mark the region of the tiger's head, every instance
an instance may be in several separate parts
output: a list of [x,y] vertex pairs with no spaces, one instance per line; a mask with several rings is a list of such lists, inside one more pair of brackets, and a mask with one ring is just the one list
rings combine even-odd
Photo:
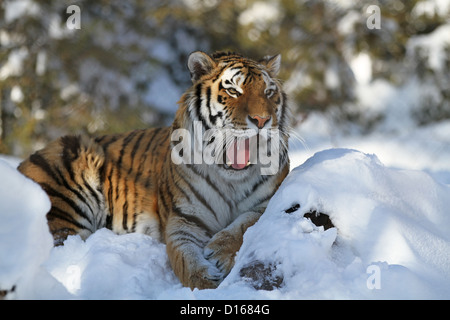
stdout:
[[198,146],[201,145],[203,156],[212,155],[215,164],[230,173],[263,166],[262,150],[271,156],[271,149],[279,157],[277,161],[287,162],[288,132],[290,118],[287,99],[280,82],[276,77],[280,69],[281,55],[269,56],[257,61],[247,58],[235,53],[218,52],[210,56],[204,52],[196,51],[189,56],[188,65],[193,85],[183,96],[179,102],[180,106],[175,119],[174,127],[188,129],[191,133],[196,127],[202,131],[202,137],[191,141]]

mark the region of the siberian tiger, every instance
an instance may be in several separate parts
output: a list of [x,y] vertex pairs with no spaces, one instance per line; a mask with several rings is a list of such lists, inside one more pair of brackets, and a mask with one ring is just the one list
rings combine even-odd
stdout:
[[[107,227],[119,234],[131,232],[144,233],[165,243],[171,266],[183,285],[192,288],[216,288],[232,268],[235,254],[240,248],[245,230],[256,222],[265,209],[269,200],[289,171],[288,144],[288,130],[290,118],[287,98],[277,77],[281,59],[279,55],[255,61],[234,53],[217,52],[211,55],[198,51],[188,57],[188,66],[193,84],[182,96],[172,127],[154,128],[92,138],[84,136],[64,136],[33,154],[18,167],[21,172],[41,185],[50,198],[52,205],[47,215],[48,223],[56,245],[61,245],[68,235],[79,235],[84,239],[101,227]],[[269,167],[262,151],[272,158],[276,170],[263,173]]]

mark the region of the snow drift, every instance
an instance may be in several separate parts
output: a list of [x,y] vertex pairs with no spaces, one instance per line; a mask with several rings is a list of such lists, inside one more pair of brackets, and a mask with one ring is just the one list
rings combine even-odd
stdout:
[[[239,270],[253,261],[270,265],[279,279],[284,279],[280,289],[285,298],[433,298],[450,297],[450,237],[448,231],[450,220],[450,188],[435,182],[430,176],[422,172],[390,169],[383,166],[375,156],[348,149],[334,149],[317,153],[303,164],[292,171],[271,201],[264,215],[245,235],[245,241],[238,255],[235,267],[223,285],[234,282],[247,283],[249,279],[239,279]],[[302,216],[311,211],[323,212],[329,216],[335,227],[324,231],[323,227],[318,227]],[[297,207],[296,211],[287,214],[288,209]]]
[[[236,258],[236,265],[218,289],[202,290],[183,288],[169,266],[164,245],[147,236],[138,234],[116,235],[105,229],[99,230],[85,241],[76,236],[68,238],[62,247],[51,248],[51,238],[45,223],[45,214],[50,205],[45,194],[38,186],[0,160],[0,174],[3,178],[0,182],[0,288],[7,289],[16,284],[16,289],[8,298],[138,299],[337,299],[450,299],[450,236],[447,229],[450,224],[450,186],[437,182],[426,173],[419,171],[392,169],[384,166],[375,156],[348,149],[331,149],[317,153],[292,171],[271,200],[264,216],[244,235],[244,242]],[[326,230],[315,225],[303,215],[313,211],[327,214],[335,227]],[[258,276],[249,276],[248,270],[256,268]]]
[[48,258],[53,246],[53,239],[49,231],[45,215],[50,209],[50,202],[47,196],[40,186],[19,173],[16,169],[0,159],[0,175],[1,179],[0,186],[0,290],[13,290],[17,297],[26,299],[37,297],[39,290],[44,287],[48,288],[48,298],[56,298],[64,294],[64,288],[41,266]]

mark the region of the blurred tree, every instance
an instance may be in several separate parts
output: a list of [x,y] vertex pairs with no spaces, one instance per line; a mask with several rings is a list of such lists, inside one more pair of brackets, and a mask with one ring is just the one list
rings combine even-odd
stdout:
[[[183,62],[188,54],[199,46],[197,38],[190,32],[191,28],[187,22],[177,18],[177,12],[183,11],[183,6],[176,1],[166,2],[136,0],[124,1],[98,1],[23,0],[4,2],[1,7],[0,32],[1,36],[0,65],[0,81],[2,129],[0,139],[0,152],[24,155],[63,134],[72,133],[84,133],[99,134],[168,123],[177,107],[176,102],[190,81]],[[81,29],[70,30],[66,25],[66,21],[72,14],[65,12],[69,5],[77,5],[81,11]]]

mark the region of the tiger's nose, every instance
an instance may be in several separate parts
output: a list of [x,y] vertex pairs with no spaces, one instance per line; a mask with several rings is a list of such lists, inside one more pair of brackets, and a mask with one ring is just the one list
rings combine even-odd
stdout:
[[254,116],[249,115],[248,118],[249,116],[250,121],[256,125],[259,129],[262,129],[266,123],[266,122],[270,120],[271,116],[262,117],[258,115],[252,115]]

